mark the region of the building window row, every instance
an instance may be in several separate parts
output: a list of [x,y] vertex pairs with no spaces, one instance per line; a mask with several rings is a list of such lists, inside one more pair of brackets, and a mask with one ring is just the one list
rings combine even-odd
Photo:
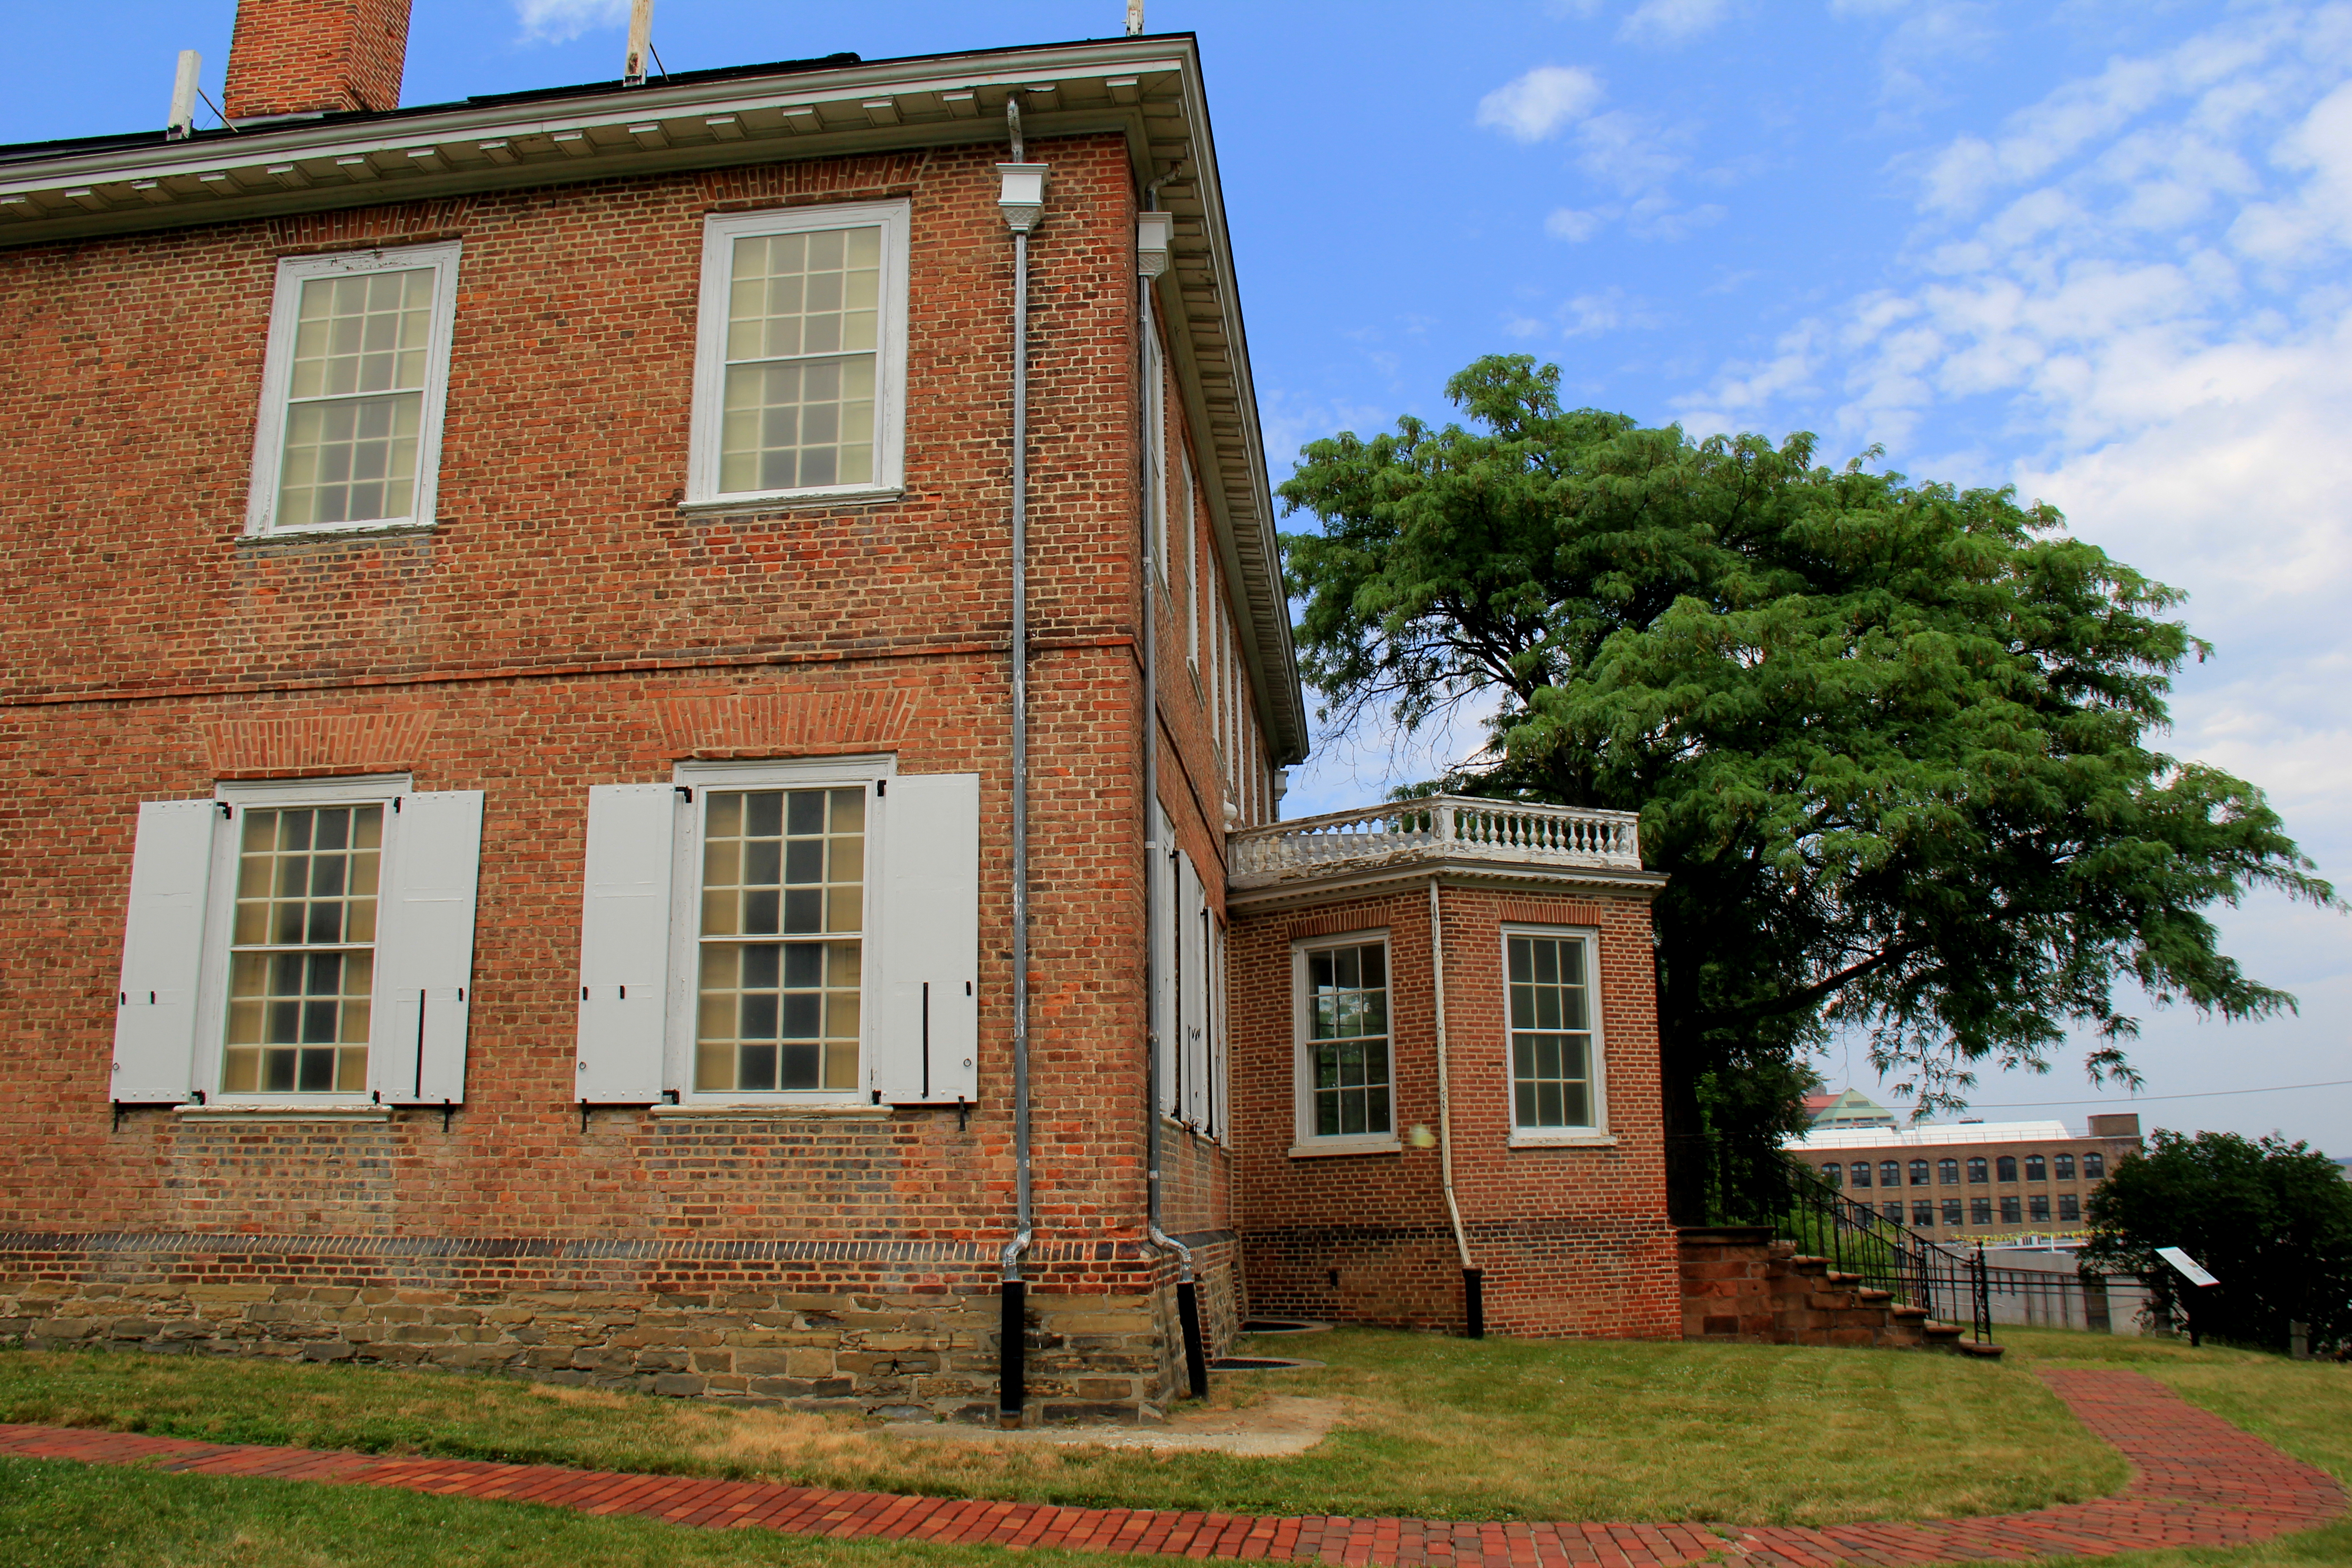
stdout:
[[[685,500],[728,504],[892,492],[902,486],[908,204],[884,201],[709,216],[705,220]],[[247,531],[257,534],[426,525],[434,520],[440,439],[457,321],[462,245],[458,241],[283,259],[278,263],[256,439]]]
[[[942,1104],[976,1098],[979,819],[977,774],[896,775],[887,758],[783,763],[683,763],[669,784],[595,786],[588,792],[581,935],[576,1098],[587,1103],[859,1101]],[[405,775],[221,785],[213,800],[150,802],[140,807],[119,995],[112,1096],[117,1102],[436,1104],[463,1102],[484,796],[479,791],[416,792]]]
[[[1385,1148],[1396,1145],[1395,1075],[1387,937],[1378,931],[1303,941],[1294,947],[1297,1136],[1299,1152],[1315,1152],[1347,1147]],[[1597,932],[1512,925],[1502,930],[1498,965],[1506,996],[1507,1027],[1496,1084],[1507,1091],[1514,1142],[1575,1142],[1604,1137],[1607,1129],[1601,1025],[1596,993]]]
[[[1833,1186],[1902,1188],[1906,1170],[1904,1162],[1890,1160],[1878,1162],[1855,1161],[1849,1165],[1832,1161],[1820,1167]],[[1985,1157],[1969,1157],[1966,1162],[1967,1182],[1975,1184],[1989,1184],[1997,1173],[2000,1183],[2016,1184],[2020,1176],[2020,1161],[2016,1156],[2000,1156],[1990,1163]],[[2075,1157],[2070,1154],[2057,1155],[2048,1163],[2041,1153],[2023,1157],[2024,1181],[2040,1184],[2051,1179],[2050,1164],[2054,1164],[2057,1181],[2075,1180]],[[1935,1161],[1936,1183],[1947,1185],[1960,1184],[1961,1162],[1954,1157]],[[2082,1155],[2082,1175],[2086,1181],[2105,1178],[2104,1155],[2095,1151]],[[1919,1159],[1908,1162],[1908,1184],[1916,1187],[1929,1186],[1929,1161]]]

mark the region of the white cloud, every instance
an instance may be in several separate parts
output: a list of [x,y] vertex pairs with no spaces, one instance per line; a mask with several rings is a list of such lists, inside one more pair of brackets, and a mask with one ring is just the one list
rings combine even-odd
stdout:
[[1549,138],[1568,124],[1585,116],[1605,93],[1597,76],[1580,68],[1547,65],[1536,68],[1482,98],[1476,111],[1477,125],[1497,129],[1521,142],[1531,143]]
[[561,43],[599,27],[626,25],[629,14],[629,0],[515,0],[515,9],[526,40]]
[[1555,237],[1573,242],[1580,242],[1591,238],[1614,215],[1613,209],[1597,209],[1580,210],[1563,207],[1553,211],[1545,219],[1545,231]]
[[1673,44],[1685,41],[1717,26],[1729,12],[1728,0],[1642,0],[1619,27],[1619,37],[1631,40]]

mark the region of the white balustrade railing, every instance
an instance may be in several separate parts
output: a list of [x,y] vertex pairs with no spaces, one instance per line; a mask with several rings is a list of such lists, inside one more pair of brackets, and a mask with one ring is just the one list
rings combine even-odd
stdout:
[[1636,815],[1628,812],[1502,803],[1446,795],[1412,801],[1284,822],[1234,833],[1228,840],[1232,877],[1273,876],[1412,852],[1448,857],[1633,869],[1641,868]]

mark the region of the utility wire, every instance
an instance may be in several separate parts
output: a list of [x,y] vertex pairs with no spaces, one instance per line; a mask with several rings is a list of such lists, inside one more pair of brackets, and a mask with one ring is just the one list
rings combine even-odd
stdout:
[[2141,1095],[2116,1101],[2090,1099],[2040,1102],[2014,1102],[1979,1107],[1972,1105],[1967,1109],[1999,1110],[2046,1108],[2103,1104],[2129,1105],[2158,1100],[2198,1100],[2221,1096],[2255,1094],[2345,1086],[2352,1083],[2351,1079],[2284,1086],[2163,1095]]

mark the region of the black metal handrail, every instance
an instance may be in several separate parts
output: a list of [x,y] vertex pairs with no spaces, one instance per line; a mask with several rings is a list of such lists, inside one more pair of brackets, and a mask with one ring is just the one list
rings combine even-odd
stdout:
[[1718,1148],[1710,1183],[1709,1207],[1719,1224],[1769,1226],[1803,1256],[1822,1258],[1832,1272],[1858,1279],[1867,1288],[1885,1290],[1897,1300],[1923,1309],[1932,1320],[1965,1325],[1979,1344],[1991,1339],[1991,1314],[1987,1266],[1981,1244],[1970,1250],[1954,1249],[1912,1229],[1897,1220],[1848,1197],[1809,1165],[1777,1149],[1737,1151]]

